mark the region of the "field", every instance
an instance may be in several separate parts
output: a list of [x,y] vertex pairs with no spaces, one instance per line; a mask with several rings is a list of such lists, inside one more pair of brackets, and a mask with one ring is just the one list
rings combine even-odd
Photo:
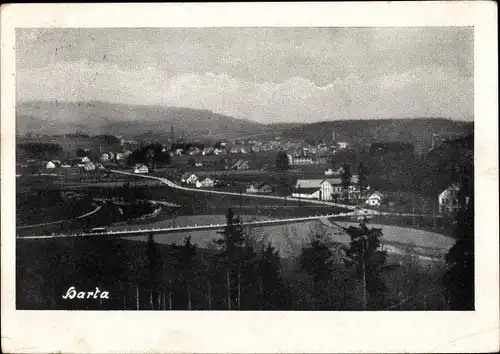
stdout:
[[[259,226],[246,226],[245,229],[254,239],[259,244],[266,245],[270,243],[280,251],[280,255],[284,257],[297,256],[301,248],[302,244],[307,242],[310,235],[314,232],[323,232],[324,229],[320,223],[316,221],[293,223],[283,225],[267,226],[263,227]],[[187,236],[191,236],[193,242],[204,248],[211,248],[213,240],[220,237],[217,230],[203,230],[203,231],[163,234],[155,234],[155,240],[160,244],[182,243]],[[197,215],[195,216],[180,216],[175,219],[165,220],[149,224],[146,227],[163,227],[195,225],[206,225],[220,223],[225,223],[225,215]],[[124,226],[109,227],[110,230],[126,228],[128,230],[144,228],[146,225],[128,225]],[[243,215],[243,221],[256,221],[268,218],[256,215]],[[146,241],[146,237],[139,236],[132,236],[125,239]]]

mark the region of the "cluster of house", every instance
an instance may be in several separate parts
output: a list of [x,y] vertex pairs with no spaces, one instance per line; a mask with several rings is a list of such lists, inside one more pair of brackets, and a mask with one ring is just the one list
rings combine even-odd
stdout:
[[217,181],[209,177],[207,177],[203,179],[199,178],[196,174],[192,173],[185,173],[181,178],[181,182],[184,184],[189,184],[194,185],[198,188],[211,188],[217,185]]
[[[185,173],[181,178],[181,182],[184,184],[194,185],[198,188],[211,188],[216,187],[227,186],[227,184],[222,181],[215,180],[209,177],[202,178],[198,177],[195,173]],[[250,184],[246,187],[245,193],[268,194],[273,193],[274,189],[269,183],[265,182],[258,183],[254,183]]]
[[246,193],[264,194],[268,194],[273,193],[274,189],[269,183],[265,182],[260,182],[262,183],[253,183],[246,187]]
[[345,172],[343,167],[339,167],[334,169],[330,168],[324,171],[325,176],[340,176]]
[[[250,161],[243,159],[239,159],[233,160],[225,158],[222,158],[218,160],[209,159],[209,157],[205,158],[198,158],[198,160],[194,161],[194,165],[190,165],[197,168],[206,167],[222,167],[226,170],[248,170],[250,167]],[[189,160],[188,163],[189,165]]]
[[[92,171],[99,167],[99,165],[93,162],[87,157],[82,157],[80,158],[76,158],[70,159],[66,161],[55,160],[45,161],[38,163],[38,167],[48,169],[70,168],[74,168],[76,167],[82,169],[86,171]],[[32,161],[28,161],[28,165],[22,167],[33,166],[37,164],[29,163]]]
[[290,155],[287,155],[289,162],[290,165],[325,165],[329,162],[328,161],[326,157],[312,157],[298,156],[294,157]]
[[113,161],[123,161],[127,159],[132,153],[129,149],[128,151],[122,152],[115,152],[117,153],[111,152],[104,152],[100,154],[100,160],[104,162]]
[[[358,176],[354,175],[351,178],[348,188],[345,191],[341,178],[308,179],[297,179],[292,197],[297,198],[312,199],[328,201],[336,200],[342,197],[349,199],[355,199],[366,198],[363,203],[373,206],[381,206],[384,196],[383,194],[377,191],[369,193],[368,196],[362,195],[358,183]],[[367,192],[371,188],[367,185]]]

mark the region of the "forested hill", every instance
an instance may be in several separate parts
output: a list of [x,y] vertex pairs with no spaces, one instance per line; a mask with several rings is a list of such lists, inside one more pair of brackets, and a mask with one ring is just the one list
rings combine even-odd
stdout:
[[268,126],[247,120],[234,118],[209,111],[186,108],[154,106],[128,105],[96,101],[86,102],[46,102],[39,101],[18,104],[16,108],[16,124],[17,134],[22,135],[27,133],[36,134],[52,134],[73,133],[77,131],[87,134],[99,134],[103,133],[121,135],[170,135],[170,129],[173,125],[176,136],[200,136],[218,134],[234,136],[251,133],[259,133],[266,132],[269,128]]
[[376,141],[394,141],[410,143],[415,146],[415,151],[420,151],[429,149],[432,144],[432,134],[436,132],[440,134],[454,132],[462,134],[472,134],[474,127],[473,122],[464,122],[441,118],[418,118],[416,119],[388,119],[366,120],[348,120],[321,122],[292,127],[283,131],[283,135],[286,137],[307,139],[311,141],[330,141],[332,137],[332,129],[335,129],[335,137],[337,141],[345,141],[359,145],[363,145],[367,146]]

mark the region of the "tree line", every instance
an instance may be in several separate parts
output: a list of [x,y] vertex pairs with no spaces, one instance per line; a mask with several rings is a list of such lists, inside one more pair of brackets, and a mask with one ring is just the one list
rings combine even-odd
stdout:
[[144,164],[153,169],[157,167],[157,165],[164,164],[170,164],[171,158],[169,154],[163,147],[162,143],[153,143],[149,144],[142,145],[137,149],[133,151],[131,155],[130,154],[127,159],[127,163],[130,167],[136,164]]
[[[226,214],[227,226],[219,233],[220,237],[214,240],[211,252],[201,250],[187,237],[182,245],[171,244],[168,248],[168,254],[161,254],[151,234],[148,239],[147,253],[148,265],[148,279],[145,286],[150,289],[153,308],[162,308],[162,298],[166,298],[167,308],[182,309],[260,310],[286,310],[298,308],[323,310],[340,309],[349,301],[360,309],[381,309],[386,305],[385,292],[385,285],[381,275],[387,265],[386,253],[380,249],[381,230],[368,228],[365,224],[343,229],[352,237],[349,245],[339,249],[341,257],[337,258],[330,242],[324,235],[318,234],[312,235],[310,241],[304,245],[298,258],[297,265],[293,271],[300,284],[291,284],[284,275],[282,261],[278,250],[270,244],[260,245],[245,232],[240,218],[230,208]],[[350,300],[344,295],[351,292]],[[337,281],[343,282],[340,288]]]

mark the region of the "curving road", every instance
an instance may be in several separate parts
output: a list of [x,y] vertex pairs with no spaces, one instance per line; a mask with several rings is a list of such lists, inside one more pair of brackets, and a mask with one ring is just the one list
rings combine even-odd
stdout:
[[[308,199],[288,197],[243,193],[212,190],[204,189],[192,188],[181,186],[173,182],[166,178],[133,173],[116,170],[110,170],[110,172],[120,174],[151,179],[160,181],[170,187],[180,190],[211,194],[227,195],[236,196],[241,196],[255,198],[269,199],[293,201],[315,204],[340,207],[351,210],[359,209],[355,206],[311,199]],[[370,214],[373,211],[369,210]]]
[[77,217],[70,219],[44,223],[38,224],[26,225],[18,226],[15,228],[20,229],[27,229],[31,228],[47,226],[51,225],[55,225],[63,223],[70,222],[74,220],[81,219],[89,216],[97,212],[101,209],[101,206],[98,206],[93,210]]

